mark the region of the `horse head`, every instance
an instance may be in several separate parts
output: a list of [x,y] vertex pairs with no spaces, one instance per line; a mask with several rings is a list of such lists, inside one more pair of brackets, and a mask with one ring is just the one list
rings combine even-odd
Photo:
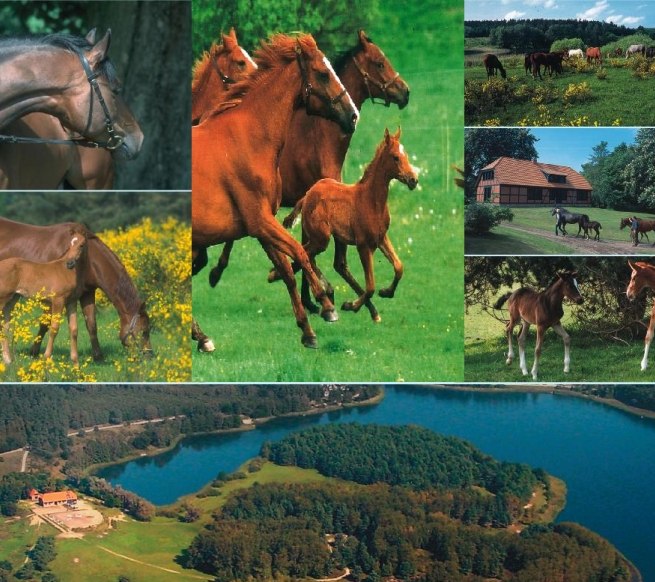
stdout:
[[407,106],[409,99],[409,87],[396,71],[381,49],[368,37],[364,31],[360,30],[358,34],[359,42],[359,48],[352,57],[356,67],[362,76],[368,92],[368,96],[374,104],[376,99],[384,99],[384,105],[388,107],[391,103],[395,103],[401,109]]
[[631,278],[626,291],[627,298],[631,301],[635,300],[643,288],[650,286],[650,282],[644,274],[649,271],[652,272],[652,265],[641,261],[632,263],[629,259],[628,264],[631,269]]
[[584,300],[581,294],[576,277],[577,275],[577,271],[563,271],[557,273],[557,276],[563,284],[564,297],[565,297],[577,304],[582,304]]
[[359,117],[359,113],[350,96],[337,76],[329,61],[319,49],[311,35],[302,35],[296,39],[296,57],[300,70],[302,80],[301,99],[308,114],[321,116],[336,122],[344,132],[351,135],[354,131]]
[[249,75],[257,69],[257,65],[244,48],[239,46],[234,28],[231,28],[229,35],[222,34],[222,46],[213,45],[209,55],[212,59],[212,64],[224,85],[229,85]]
[[125,347],[132,347],[137,341],[144,355],[150,358],[153,354],[153,350],[150,341],[150,328],[149,317],[147,313],[145,302],[140,303],[137,313],[129,317],[121,317],[121,327],[119,335],[121,343]]
[[62,258],[65,259],[65,265],[67,269],[74,269],[85,253],[87,246],[87,232],[85,228],[80,225],[70,228],[70,234],[71,238],[69,247]]
[[391,135],[386,128],[384,139],[388,155],[388,159],[392,160],[392,177],[407,185],[410,190],[414,190],[418,183],[418,175],[415,169],[410,162],[407,154],[402,144],[400,142],[401,130],[399,127],[395,135]]

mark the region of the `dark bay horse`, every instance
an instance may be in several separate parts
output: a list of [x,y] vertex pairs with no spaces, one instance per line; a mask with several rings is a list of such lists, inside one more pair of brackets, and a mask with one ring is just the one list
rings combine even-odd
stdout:
[[[153,352],[150,343],[150,323],[145,304],[139,295],[125,268],[116,255],[98,237],[87,231],[87,248],[89,268],[85,272],[83,288],[79,298],[92,346],[92,353],[95,360],[103,359],[97,335],[95,300],[95,290],[99,288],[105,293],[118,312],[120,321],[120,340],[126,346],[135,340],[146,354]],[[46,262],[58,258],[66,247],[70,230],[74,223],[63,223],[46,226],[37,226],[16,222],[0,217],[0,259],[19,257],[39,262]],[[32,355],[38,355],[40,347],[40,340],[32,347]],[[47,331],[48,325],[42,325],[38,336],[42,339]]]
[[222,34],[222,44],[212,43],[209,51],[205,51],[200,59],[194,64],[191,93],[192,97],[192,124],[198,124],[203,117],[220,105],[231,85],[247,76],[255,70],[257,66],[250,56],[238,43],[235,31],[233,27],[228,35]]
[[588,239],[590,230],[595,232],[594,240],[599,241],[600,231],[602,227],[601,223],[597,221],[592,221],[590,220],[583,223],[584,234],[584,238]]
[[61,314],[66,309],[70,334],[70,356],[75,366],[79,364],[77,344],[77,300],[82,290],[84,274],[88,267],[86,258],[87,229],[82,225],[73,225],[69,231],[69,243],[64,253],[55,260],[42,263],[14,257],[0,260],[0,308],[3,318],[3,334],[2,343],[3,361],[8,364],[12,361],[9,344],[9,334],[12,310],[20,296],[27,297],[35,297],[40,296],[46,298],[50,305],[50,334],[45,353],[46,360],[52,356],[55,338],[58,332]]
[[507,300],[510,318],[506,328],[506,333],[508,340],[508,352],[506,364],[511,365],[514,355],[512,343],[512,336],[515,325],[520,322],[521,328],[518,339],[520,368],[524,376],[528,375],[525,352],[525,347],[529,326],[534,323],[537,327],[537,334],[534,363],[531,372],[533,380],[537,380],[538,370],[544,335],[550,326],[563,339],[564,347],[564,372],[568,374],[570,363],[570,337],[559,322],[564,314],[562,306],[565,297],[577,304],[583,303],[576,278],[577,272],[560,272],[553,283],[544,291],[538,292],[528,287],[524,287],[512,292],[507,293],[498,299],[494,305],[494,309],[500,309]]
[[[649,238],[647,233],[650,231],[655,231],[655,219],[645,219],[637,218],[637,232],[640,236],[641,240],[643,240],[644,235],[649,243]],[[620,229],[623,230],[627,226],[631,226],[632,220],[630,217],[620,219]],[[632,242],[636,243],[639,242],[635,240]],[[632,239],[632,232],[631,237]]]
[[[328,177],[341,182],[343,165],[351,140],[351,135],[343,133],[337,125],[319,116],[308,115],[302,108],[293,113],[279,167],[282,183],[282,206],[293,207],[318,180]],[[374,104],[381,103],[387,106],[393,103],[402,109],[408,105],[410,89],[383,52],[361,29],[355,46],[341,55],[334,63],[335,71],[359,110],[368,99]],[[212,286],[216,285],[228,263],[232,243],[227,243],[216,267],[210,272],[209,279]],[[387,236],[380,249],[394,266],[400,262],[393,246]],[[318,312],[318,308],[312,302],[307,282],[303,276],[302,285],[302,304],[312,312]],[[396,271],[395,278],[403,275]]]
[[[356,184],[350,185],[328,178],[318,181],[296,205],[293,211],[282,223],[289,228],[298,215],[302,213],[302,225],[306,249],[315,271],[324,279],[315,263],[315,257],[326,249],[333,236],[335,244],[334,268],[358,295],[358,299],[343,303],[342,309],[356,312],[365,304],[373,320],[378,323],[381,319],[371,300],[375,290],[373,255],[386,237],[391,219],[387,202],[390,180],[396,179],[405,184],[413,191],[419,180],[400,141],[400,128],[393,137],[385,128],[384,137],[362,177]],[[348,245],[356,246],[365,273],[366,285],[365,291],[356,281],[348,267],[346,254]],[[393,296],[399,279],[394,281],[390,289],[380,289],[380,296]],[[401,263],[394,266],[395,271],[402,273],[403,268]],[[328,289],[333,288],[325,282]]]
[[0,40],[0,127],[4,136],[0,139],[16,141],[4,131],[8,124],[29,113],[36,112],[47,113],[58,118],[67,130],[75,132],[82,137],[77,142],[113,150],[121,159],[133,159],[140,151],[143,135],[134,117],[118,93],[120,86],[113,67],[107,56],[111,36],[108,30],[101,40],[92,45],[85,38],[59,34],[34,39],[8,38]]
[[[632,262],[627,260],[632,272],[630,281],[626,290],[626,296],[630,301],[634,301],[643,288],[648,288],[655,289],[655,267],[649,263],[643,262]],[[647,367],[649,350],[655,330],[655,304],[652,309],[649,323],[645,340],[644,354],[641,363],[641,370],[645,371]]]
[[[311,35],[288,36],[275,35],[254,54],[258,70],[230,88],[225,105],[192,129],[192,232],[193,270],[194,274],[207,263],[206,250],[211,245],[234,241],[245,236],[256,237],[287,285],[297,324],[302,330],[302,344],[308,347],[316,347],[316,338],[300,300],[291,266],[285,255],[298,262],[308,278],[314,295],[321,302],[323,318],[330,322],[338,319],[334,307],[314,272],[304,249],[274,218],[282,199],[278,167],[278,160],[285,143],[288,127],[295,109],[302,107],[310,114],[322,116],[332,120],[347,134],[353,133],[359,116],[357,108]],[[305,143],[312,143],[305,137]]]
[[589,221],[589,217],[587,214],[570,212],[562,207],[554,207],[551,213],[551,216],[556,215],[556,223],[555,234],[558,235],[558,230],[564,237],[568,234],[565,228],[565,224],[577,224],[579,228],[576,238],[583,230],[583,224]]
[[485,67],[487,74],[488,79],[496,75],[496,69],[500,72],[501,77],[504,79],[506,78],[506,72],[502,64],[496,55],[492,54],[486,54],[483,58],[483,63]]

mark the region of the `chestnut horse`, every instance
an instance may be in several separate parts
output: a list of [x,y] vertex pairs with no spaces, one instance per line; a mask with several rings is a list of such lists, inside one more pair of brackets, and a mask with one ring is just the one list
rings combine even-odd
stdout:
[[60,317],[65,306],[67,312],[70,337],[70,358],[78,366],[77,333],[77,314],[76,305],[83,283],[84,272],[87,268],[86,255],[86,229],[81,225],[75,225],[69,231],[69,245],[64,254],[54,261],[43,263],[34,262],[20,258],[10,258],[0,261],[0,306],[3,316],[3,328],[2,349],[4,362],[8,364],[12,361],[8,338],[12,310],[20,296],[27,297],[39,296],[50,302],[50,334],[45,353],[46,360],[51,357],[60,322]]
[[359,116],[358,110],[311,35],[300,35],[296,38],[276,34],[254,54],[258,69],[246,79],[234,84],[226,98],[231,99],[200,124],[192,128],[192,247],[195,273],[206,264],[206,247],[250,236],[257,238],[276,268],[281,272],[287,286],[297,323],[302,330],[302,344],[308,347],[316,347],[316,338],[299,297],[293,272],[285,254],[298,262],[309,279],[313,294],[322,303],[322,317],[329,322],[338,318],[331,303],[314,272],[304,249],[274,218],[281,201],[281,192],[278,163],[294,109],[304,107],[309,114],[320,115],[338,123],[344,133],[353,133]]
[[593,62],[602,65],[602,58],[601,51],[599,47],[590,47],[586,49],[586,57],[587,63],[591,64]]
[[248,53],[239,46],[234,28],[233,27],[228,35],[222,34],[222,44],[212,43],[209,51],[205,51],[202,56],[194,65],[191,93],[192,99],[192,124],[198,124],[204,116],[220,105],[231,85],[252,73],[258,67]]
[[[655,267],[649,263],[643,262],[637,262],[633,263],[627,260],[632,272],[630,281],[626,290],[626,296],[630,301],[634,301],[642,289],[650,287],[655,290]],[[644,353],[641,363],[641,371],[645,371],[648,365],[648,355],[651,342],[653,338],[655,327],[655,304],[652,310],[645,340]]]
[[[95,301],[95,289],[100,288],[119,313],[120,326],[119,337],[124,346],[138,340],[141,349],[147,354],[153,352],[150,343],[150,324],[145,304],[139,295],[125,268],[118,258],[97,236],[87,231],[88,263],[89,268],[84,272],[84,285],[79,300],[91,341],[92,355],[95,360],[101,360],[103,356],[98,340],[97,333]],[[56,259],[66,247],[69,233],[73,223],[63,223],[46,226],[31,225],[0,218],[0,259],[18,257],[38,262],[46,262]],[[32,348],[32,355],[38,355],[41,341],[37,340]],[[42,324],[38,337],[43,338],[48,329],[48,325]]]
[[[335,242],[334,268],[358,295],[356,300],[343,303],[342,310],[358,312],[363,304],[368,308],[373,320],[378,323],[381,319],[371,300],[375,290],[373,255],[376,249],[382,246],[390,224],[390,215],[387,203],[390,181],[395,178],[413,190],[418,182],[418,177],[408,158],[400,139],[400,129],[392,137],[386,128],[384,137],[360,180],[355,185],[347,185],[330,178],[319,180],[296,205],[292,213],[284,219],[283,224],[288,229],[302,212],[302,225],[306,249],[313,267],[333,296],[331,288],[316,265],[315,257],[326,249],[332,236]],[[356,246],[365,273],[366,291],[359,285],[348,268],[346,255],[348,245]],[[396,277],[389,288],[378,291],[382,297],[393,297],[400,277]],[[394,264],[394,271],[402,274],[402,263]]]
[[[655,231],[655,220],[651,219],[645,219],[637,218],[637,231],[640,235],[640,239],[643,240],[644,235],[649,243],[649,238],[647,233],[650,231]],[[631,226],[632,220],[630,217],[620,219],[620,229],[623,230],[627,226]],[[632,242],[636,243],[639,241],[634,241]],[[632,239],[632,232],[631,237]]]
[[564,314],[562,306],[563,299],[567,298],[579,305],[583,303],[576,278],[577,272],[559,272],[554,282],[544,291],[538,292],[528,287],[524,287],[512,292],[507,293],[498,299],[494,305],[494,309],[500,309],[507,300],[510,318],[506,328],[508,343],[507,365],[511,365],[514,355],[512,343],[512,334],[517,323],[521,322],[521,330],[518,338],[519,354],[519,365],[524,376],[528,374],[525,352],[525,347],[529,326],[534,323],[537,327],[537,334],[534,363],[531,372],[533,380],[537,380],[538,370],[544,335],[548,328],[552,327],[556,334],[562,337],[564,345],[564,372],[568,374],[570,363],[570,337],[559,322]]
[[[280,160],[280,173],[282,181],[282,206],[293,207],[317,181],[323,178],[331,178],[338,181],[342,180],[342,168],[351,139],[350,135],[344,135],[337,125],[321,117],[308,115],[303,109],[294,112]],[[409,103],[409,88],[382,51],[361,29],[358,33],[357,44],[338,58],[334,64],[335,70],[359,110],[367,99],[375,104],[382,103],[387,106],[392,103],[403,109]],[[218,263],[210,272],[209,279],[211,285],[216,286],[228,264],[232,244],[227,243]],[[317,313],[318,309],[312,302],[306,279],[302,277],[302,304],[312,312]],[[381,250],[393,264],[399,262],[395,250],[387,237]],[[305,147],[310,142],[313,147]]]
[[[132,159],[139,153],[144,137],[135,119],[118,93],[120,87],[112,65],[107,56],[111,36],[108,30],[101,40],[92,45],[84,38],[60,34],[46,36],[38,39],[8,38],[0,40],[0,76],[2,87],[0,98],[0,127],[3,131],[8,124],[29,113],[36,112],[48,113],[58,118],[67,129],[81,135],[74,143],[110,149],[124,159]],[[6,134],[0,136],[0,140],[15,143],[25,142],[25,138]]]

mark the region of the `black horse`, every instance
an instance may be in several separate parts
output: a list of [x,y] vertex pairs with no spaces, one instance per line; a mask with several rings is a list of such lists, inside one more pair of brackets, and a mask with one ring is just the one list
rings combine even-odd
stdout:
[[575,237],[578,237],[583,230],[583,225],[590,220],[588,215],[580,213],[572,213],[562,207],[554,207],[551,213],[551,216],[556,215],[557,219],[555,233],[558,236],[560,230],[563,236],[567,235],[565,228],[565,224],[578,224],[579,230]]

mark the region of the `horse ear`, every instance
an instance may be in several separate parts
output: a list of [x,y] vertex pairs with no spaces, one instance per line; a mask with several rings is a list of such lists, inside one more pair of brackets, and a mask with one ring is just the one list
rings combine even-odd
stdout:
[[87,55],[87,58],[91,66],[94,67],[107,57],[108,52],[111,40],[111,30],[108,28],[103,38],[92,47]]
[[85,38],[88,44],[93,46],[96,42],[96,36],[97,28],[95,27],[89,31],[86,35]]
[[238,44],[234,28],[231,28],[229,35],[222,34],[223,43],[224,47],[228,50],[233,50]]
[[386,143],[388,144],[390,140],[390,136],[388,128],[385,128],[384,138]]
[[358,32],[359,41],[362,47],[366,48],[367,45],[371,43],[371,41],[369,37],[368,37],[363,29],[360,29]]
[[398,128],[394,136],[394,137],[396,140],[400,140],[401,134],[401,128],[399,125]]
[[629,260],[628,259],[628,264],[633,272],[636,272],[637,270],[636,265],[634,264]]

